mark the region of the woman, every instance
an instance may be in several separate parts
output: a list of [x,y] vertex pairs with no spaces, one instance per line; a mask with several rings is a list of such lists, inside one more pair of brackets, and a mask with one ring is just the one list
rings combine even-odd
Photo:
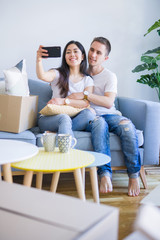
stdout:
[[[37,52],[37,58],[36,69],[38,78],[42,80],[50,83],[53,93],[52,99],[47,103],[52,104],[63,105],[67,105],[80,108],[85,108],[90,105],[87,100],[81,99],[83,100],[70,99],[66,97],[73,93],[86,91],[91,93],[93,90],[93,81],[91,77],[86,73],[87,63],[86,54],[84,48],[80,42],[74,41],[70,41],[65,47],[63,54],[61,67],[57,69],[50,69],[49,71],[45,72],[43,68],[42,61],[42,57],[48,57],[47,50],[43,50],[43,46],[40,46]],[[38,121],[39,128],[42,132],[47,131],[51,131],[61,133],[67,133],[73,135],[72,131],[79,130],[85,130],[88,124],[88,122],[94,120],[95,116],[89,109],[85,109],[79,113],[79,114],[72,118],[65,114],[61,114],[52,116],[41,116]]]

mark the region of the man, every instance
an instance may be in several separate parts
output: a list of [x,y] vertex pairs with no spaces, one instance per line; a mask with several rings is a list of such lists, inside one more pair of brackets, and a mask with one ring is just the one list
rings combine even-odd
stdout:
[[[138,141],[135,128],[130,120],[122,116],[120,112],[115,109],[114,103],[117,92],[117,79],[116,75],[101,65],[106,61],[111,50],[111,46],[109,41],[105,38],[101,37],[93,38],[88,54],[88,60],[89,66],[88,73],[93,77],[94,83],[94,93],[84,92],[82,96],[90,102],[91,106],[95,111],[97,116],[101,116],[101,117],[93,121],[91,125],[92,141],[93,147],[96,152],[104,153],[111,156],[110,152],[109,139],[109,131],[114,133],[120,137],[121,142],[122,150],[124,154],[125,162],[129,178],[128,193],[129,196],[138,196],[140,192],[139,179],[139,173],[141,165],[140,156],[138,149]],[[112,172],[110,163],[98,168],[98,174],[100,178],[100,192],[103,193],[112,192]]]

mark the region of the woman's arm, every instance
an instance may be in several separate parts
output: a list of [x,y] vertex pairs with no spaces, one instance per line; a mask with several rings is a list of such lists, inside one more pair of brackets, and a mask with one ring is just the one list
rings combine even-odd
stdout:
[[90,105],[88,101],[86,100],[81,100],[73,99],[69,99],[67,96],[67,100],[68,98],[70,102],[67,104],[66,105],[78,108],[86,108]]
[[[46,104],[51,104],[62,105],[66,105],[78,108],[85,108],[89,106],[89,102],[86,100],[82,100],[68,99],[68,97],[66,98],[53,98]],[[69,101],[66,101],[67,98]]]
[[42,48],[44,46],[40,45],[38,50],[37,53],[36,65],[36,69],[37,77],[42,80],[48,82],[50,82],[54,80],[56,76],[55,70],[50,70],[45,72],[43,66],[42,61],[42,57],[45,56],[47,57],[48,55],[47,53],[48,51]]

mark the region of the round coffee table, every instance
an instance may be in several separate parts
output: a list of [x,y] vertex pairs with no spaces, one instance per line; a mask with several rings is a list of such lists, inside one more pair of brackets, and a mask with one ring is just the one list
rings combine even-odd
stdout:
[[19,161],[25,160],[34,156],[38,153],[39,150],[38,147],[32,144],[20,141],[14,140],[0,139],[0,165],[3,165],[3,176],[5,181],[12,183],[12,176],[10,164],[11,163]]
[[39,148],[39,153],[34,157],[22,162],[12,163],[11,166],[22,170],[26,170],[26,172],[24,178],[24,185],[28,186],[30,187],[32,182],[33,172],[37,172],[38,180],[38,185],[41,186],[42,182],[42,177],[43,173],[54,173],[52,179],[51,186],[51,190],[52,192],[56,192],[60,174],[60,172],[64,172],[73,171],[79,198],[83,200],[85,200],[84,188],[83,185],[82,181],[82,177],[80,169],[85,167],[89,165],[94,162],[94,157],[91,153],[79,150],[73,149],[72,149],[67,153],[60,153],[58,148],[56,148],[54,152],[46,152],[45,153],[44,148]]

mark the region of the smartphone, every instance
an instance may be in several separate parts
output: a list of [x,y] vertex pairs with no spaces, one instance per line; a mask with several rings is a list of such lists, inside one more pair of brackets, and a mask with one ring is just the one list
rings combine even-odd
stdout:
[[42,48],[48,51],[48,56],[46,57],[47,56],[43,56],[43,58],[56,58],[61,57],[61,47],[59,46],[54,46],[50,47],[44,47]]

